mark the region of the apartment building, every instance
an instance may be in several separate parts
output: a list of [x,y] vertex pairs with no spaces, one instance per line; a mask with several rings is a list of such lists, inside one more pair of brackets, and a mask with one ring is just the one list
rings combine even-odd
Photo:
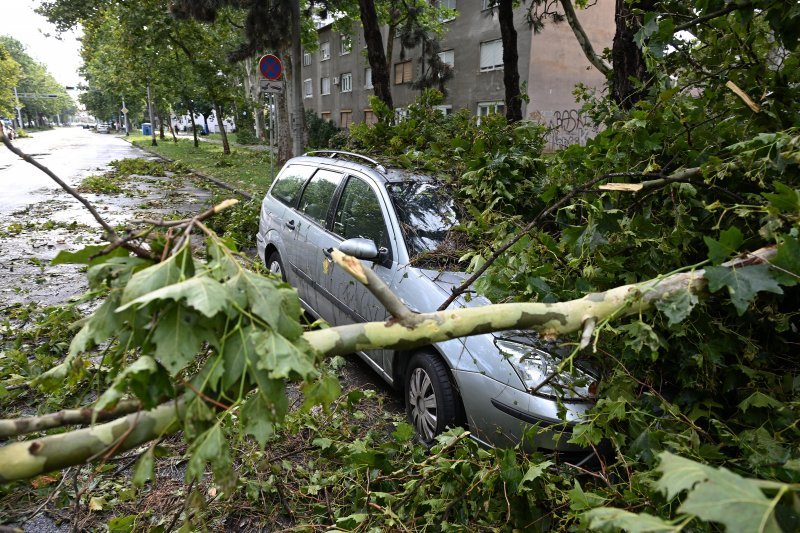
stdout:
[[[569,25],[547,24],[541,33],[534,34],[525,19],[525,4],[515,10],[515,26],[518,34],[519,74],[530,101],[523,104],[523,116],[545,123],[554,129],[548,144],[554,149],[577,142],[583,143],[595,132],[585,123],[571,92],[577,83],[602,89],[605,79],[586,59]],[[468,108],[477,116],[504,112],[502,44],[496,9],[492,9],[493,0],[439,0],[458,12],[458,16],[445,22],[446,32],[441,40],[440,58],[453,68],[453,78],[446,84],[447,94],[441,109],[446,113]],[[331,24],[318,28],[319,48],[316,52],[304,52],[302,66],[304,107],[346,129],[354,122],[375,121],[368,99],[373,93],[370,68],[367,60],[363,32],[347,35],[334,32]],[[399,41],[395,41],[390,70],[390,78],[393,100],[399,113],[421,93],[410,85],[421,75],[423,66],[422,51],[418,48],[401,52]],[[598,0],[594,6],[577,13],[596,50],[611,46],[614,33],[614,0]]]

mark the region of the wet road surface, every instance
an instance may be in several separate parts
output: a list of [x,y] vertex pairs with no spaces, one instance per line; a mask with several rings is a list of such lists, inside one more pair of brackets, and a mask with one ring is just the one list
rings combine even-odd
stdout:
[[[31,303],[42,305],[58,304],[83,293],[87,287],[82,265],[49,265],[59,250],[77,250],[85,246],[102,242],[102,229],[84,206],[63,190],[47,175],[0,145],[0,318],[10,306]],[[86,176],[108,171],[112,160],[152,156],[114,135],[100,134],[78,128],[63,128],[34,133],[32,137],[13,141],[15,146],[47,167],[70,186],[77,187]],[[111,195],[83,194],[85,198],[95,205],[101,216],[113,226],[146,214],[195,213],[205,209],[211,193],[198,187],[188,180],[136,175],[126,182],[124,194]]]

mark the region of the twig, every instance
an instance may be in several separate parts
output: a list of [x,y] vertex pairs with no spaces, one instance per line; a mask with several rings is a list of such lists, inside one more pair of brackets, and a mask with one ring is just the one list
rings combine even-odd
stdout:
[[78,479],[83,466],[84,465],[79,465],[76,470],[73,479],[73,489],[76,495],[75,500],[73,515],[73,519],[71,527],[71,531],[77,531],[77,522],[80,510],[80,501],[83,494],[83,490],[79,491],[78,488]]
[[68,468],[62,475],[61,479],[55,488],[51,492],[43,503],[34,511],[26,518],[20,523],[23,525],[35,517],[42,509],[48,505],[57,494],[61,487],[64,483],[68,476],[71,469],[72,468]]
[[195,387],[188,381],[183,381],[183,383],[199,397],[205,401],[210,403],[224,410],[228,410],[232,407],[222,403],[214,399],[209,397]]
[[208,209],[202,213],[196,216],[179,220],[149,219],[136,220],[135,223],[140,223],[169,228],[187,225],[192,222],[203,221],[212,216],[239,203],[239,200],[235,199],[227,199]]
[[[180,506],[177,513],[175,513],[170,523],[166,529],[166,532],[168,533],[172,531],[181,513],[185,508],[186,502],[188,502],[188,497],[184,501],[184,505]],[[190,483],[187,489],[187,497],[193,489],[194,483],[194,478]]]

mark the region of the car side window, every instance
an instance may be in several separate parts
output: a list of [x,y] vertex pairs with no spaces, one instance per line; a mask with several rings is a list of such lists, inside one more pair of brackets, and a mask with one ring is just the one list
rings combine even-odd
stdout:
[[314,172],[315,167],[304,165],[290,165],[283,171],[277,179],[272,189],[271,194],[281,202],[289,206],[293,207],[296,203],[303,185]]
[[324,226],[326,217],[331,201],[336,190],[344,175],[339,173],[321,169],[316,172],[303,191],[300,201],[298,209],[305,214],[320,224]]
[[364,180],[351,176],[346,184],[338,204],[334,219],[333,231],[345,239],[356,238],[365,238],[373,240],[378,247],[388,248],[388,233],[381,205],[374,191]]

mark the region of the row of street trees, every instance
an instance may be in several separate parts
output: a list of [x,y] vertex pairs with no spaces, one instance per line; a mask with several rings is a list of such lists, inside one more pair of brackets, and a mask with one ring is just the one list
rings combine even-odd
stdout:
[[17,105],[21,108],[23,126],[43,126],[47,123],[65,120],[76,112],[75,104],[64,88],[47,71],[46,67],[29,56],[26,52],[23,44],[8,36],[0,36],[0,117],[17,118]]

